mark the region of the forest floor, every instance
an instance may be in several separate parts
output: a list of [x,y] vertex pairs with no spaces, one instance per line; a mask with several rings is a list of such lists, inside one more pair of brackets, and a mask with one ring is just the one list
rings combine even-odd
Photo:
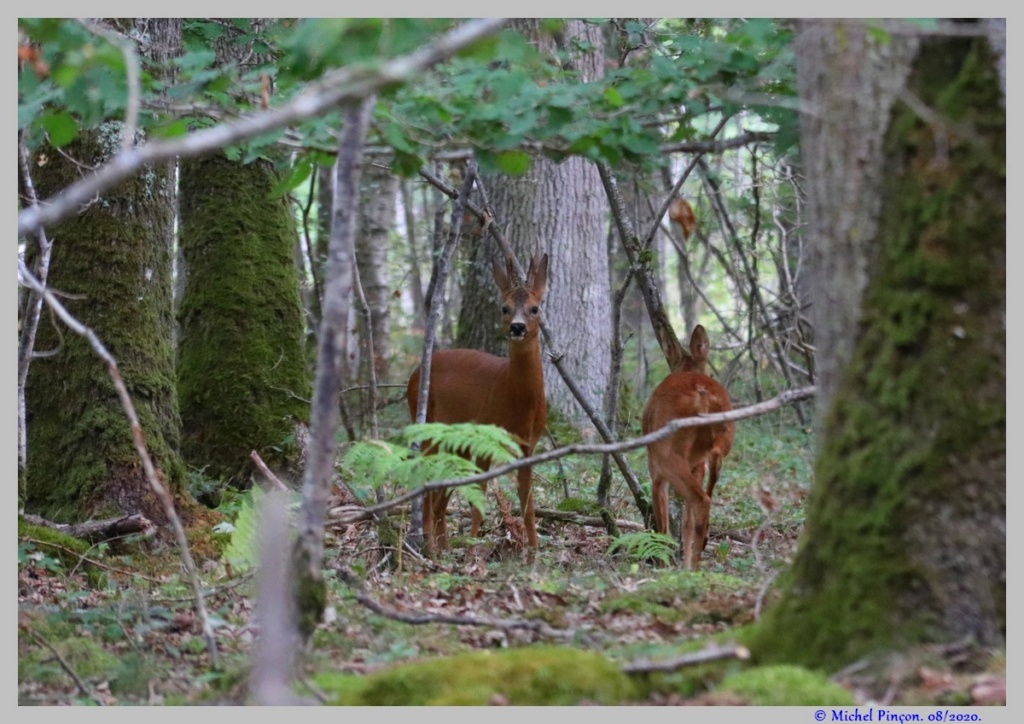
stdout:
[[[531,559],[515,546],[516,530],[506,501],[516,499],[512,480],[491,481],[484,532],[478,540],[468,540],[469,507],[455,495],[448,515],[453,547],[433,562],[404,553],[397,567],[393,549],[384,549],[371,522],[329,528],[325,564],[329,574],[328,612],[303,657],[301,694],[312,703],[322,696],[318,676],[327,671],[363,676],[407,662],[477,650],[513,649],[533,644],[559,644],[600,653],[616,665],[670,659],[688,651],[727,644],[733,633],[754,622],[776,593],[772,584],[793,556],[802,526],[811,475],[811,437],[805,431],[765,419],[742,426],[713,500],[710,539],[698,574],[652,561],[649,536],[626,537],[610,555],[611,538],[603,527],[540,519],[540,546]],[[202,561],[201,574],[216,633],[218,666],[213,669],[177,552],[172,546],[143,553],[125,546],[102,546],[88,553],[92,564],[69,565],[43,543],[22,537],[19,546],[19,705],[243,704],[256,636],[253,575],[217,558]],[[1005,655],[964,646],[909,653],[882,675],[852,668],[833,678],[859,704],[996,704],[1005,702]],[[540,509],[554,508],[567,497],[592,500],[600,469],[600,458],[567,458],[535,468],[535,489]],[[692,675],[683,670],[664,676],[637,704],[756,703],[754,698],[715,689],[719,676]],[[610,508],[618,520],[640,522],[631,496],[619,478],[613,487]],[[362,577],[363,602],[333,572],[346,565]],[[644,452],[629,454],[632,467],[646,481]],[[488,619],[487,625],[449,623],[450,617]]]

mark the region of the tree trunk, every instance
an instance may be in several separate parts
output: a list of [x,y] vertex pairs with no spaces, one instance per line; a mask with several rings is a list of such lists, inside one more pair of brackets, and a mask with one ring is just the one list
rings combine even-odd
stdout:
[[815,323],[821,375],[818,388],[820,443],[807,526],[780,602],[769,610],[752,646],[757,657],[833,669],[872,652],[898,649],[918,642],[946,642],[970,636],[984,646],[1004,646],[1006,621],[1005,395],[1005,117],[996,62],[985,39],[978,37],[872,38],[858,22],[805,21],[797,38],[801,98],[818,112],[804,117],[802,147],[809,183],[810,238],[814,238]]
[[[379,382],[386,382],[391,354],[390,335],[390,318],[391,286],[388,271],[388,253],[390,245],[390,233],[394,223],[397,188],[397,180],[388,169],[368,163],[362,175],[360,219],[356,245],[357,264],[361,283],[371,315],[372,356]],[[360,330],[364,325],[360,319]]]
[[[184,468],[178,455],[179,433],[178,403],[174,383],[174,354],[170,344],[172,323],[171,263],[174,185],[173,164],[160,165],[110,190],[77,215],[49,230],[54,243],[49,285],[69,296],[63,303],[79,320],[92,328],[117,360],[141,423],[150,452],[173,493],[184,491]],[[28,439],[27,508],[57,521],[81,520],[100,515],[142,514],[159,523],[167,519],[151,491],[139,463],[129,425],[105,365],[96,356],[84,338],[41,324],[36,343],[37,350],[59,350],[57,356],[35,360],[30,369],[26,391]],[[109,121],[95,131],[86,132],[59,152],[49,148],[36,155],[32,171],[41,198],[52,196],[79,177],[82,166],[95,167],[106,161],[120,146],[123,124]]]
[[268,162],[258,161],[243,165],[218,154],[183,162],[181,174],[181,241],[188,274],[180,315],[181,339],[178,370],[183,422],[183,452],[192,466],[205,467],[208,475],[242,483],[251,471],[250,452],[255,448],[268,463],[282,465],[288,459],[275,451],[293,430],[294,422],[307,419],[310,382],[307,374],[297,273],[291,256],[295,232],[286,201],[267,197],[278,178]]
[[[187,275],[179,319],[181,327],[178,372],[183,428],[183,452],[190,465],[205,469],[207,475],[242,485],[254,469],[249,454],[254,449],[271,465],[286,466],[298,453],[282,442],[295,431],[295,423],[307,421],[310,384],[305,353],[298,272],[292,255],[297,233],[286,200],[269,196],[279,178],[269,161],[260,159],[246,164],[230,160],[221,152],[184,161],[181,166],[180,238]],[[224,61],[236,58],[246,47],[225,41],[216,48]],[[266,21],[252,20],[252,32],[259,32]],[[248,52],[243,62],[252,62]]]
[[[81,321],[93,329],[116,359],[139,418],[152,457],[173,495],[185,495],[185,470],[178,452],[180,420],[174,382],[171,269],[175,186],[173,163],[164,163],[122,183],[96,199],[79,214],[48,230],[54,245],[48,285],[70,296],[63,303]],[[139,513],[159,524],[167,517],[151,490],[140,465],[129,424],[106,367],[83,338],[43,322],[37,335],[36,350],[60,350],[56,356],[36,360],[30,368],[26,390],[28,449],[26,508],[58,522]],[[49,148],[36,155],[32,170],[39,196],[46,199],[79,178],[83,168],[98,167],[119,149],[124,125],[112,121],[84,134],[59,152]],[[157,41],[144,49],[164,61],[180,48],[180,20],[140,18],[135,24]]]

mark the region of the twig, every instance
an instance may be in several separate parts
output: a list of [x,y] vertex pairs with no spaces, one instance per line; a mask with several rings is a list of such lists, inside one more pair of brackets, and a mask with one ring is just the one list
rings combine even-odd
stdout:
[[760,619],[760,615],[764,600],[765,597],[769,588],[782,569],[776,569],[766,580],[762,586],[756,598],[754,610],[754,617],[755,621]]
[[94,700],[100,706],[105,706],[104,700],[85,685],[85,684],[70,665],[64,658],[43,636],[36,632],[30,632],[33,638],[41,645],[50,651],[57,660],[60,665],[73,680],[82,695],[87,696]]
[[[536,517],[561,522],[571,523],[590,527],[607,528],[606,522],[600,516],[587,516],[572,512],[536,508],[535,513]],[[615,524],[620,528],[631,530],[645,530],[644,524],[623,520],[615,520]]]
[[750,656],[750,652],[746,647],[735,644],[723,647],[711,646],[700,651],[664,661],[653,662],[643,659],[633,662],[622,667],[622,671],[628,675],[639,675],[653,673],[671,672],[686,667],[720,660],[733,659],[747,660]]
[[[19,541],[26,541],[34,544],[47,546],[77,557],[80,562],[85,562],[98,567],[115,573],[119,573],[138,578],[156,584],[163,584],[165,581],[149,577],[141,574],[134,570],[121,569],[98,561],[79,552],[53,542],[41,540],[28,536],[19,536]],[[186,599],[190,601],[193,599]]]
[[287,493],[291,490],[268,468],[256,450],[252,450],[250,454],[250,458],[254,463],[262,475],[270,482],[274,489]]
[[484,626],[505,630],[526,629],[551,638],[570,638],[576,634],[574,630],[553,629],[542,620],[500,619],[478,616],[456,616],[426,613],[422,614],[412,614],[395,611],[384,606],[361,591],[356,596],[357,601],[371,610],[390,619],[416,625],[433,624]]
[[217,666],[216,642],[210,620],[207,613],[197,572],[189,547],[186,535],[169,493],[157,476],[157,472],[148,452],[139,420],[116,361],[93,331],[70,314],[49,290],[45,288],[32,274],[23,261],[19,260],[19,282],[40,293],[50,307],[72,331],[85,337],[96,353],[106,364],[131,427],[135,447],[142,463],[146,479],[160,502],[173,528],[183,563],[195,595],[196,610],[202,624],[203,631],[213,668]]

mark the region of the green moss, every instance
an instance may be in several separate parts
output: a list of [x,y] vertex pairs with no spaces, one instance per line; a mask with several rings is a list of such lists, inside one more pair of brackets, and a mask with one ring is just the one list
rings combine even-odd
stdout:
[[829,680],[823,675],[798,666],[784,665],[773,665],[752,668],[726,677],[717,687],[717,691],[733,692],[742,696],[753,706],[795,706],[852,705],[856,703],[850,692]]
[[560,501],[556,507],[558,511],[577,513],[583,515],[600,515],[601,506],[594,501],[575,497],[570,497]]
[[238,164],[218,154],[182,163],[181,188],[181,244],[188,276],[179,311],[181,334],[177,373],[183,426],[182,450],[187,462],[212,478],[222,478],[237,484],[247,483],[251,469],[249,453],[255,448],[269,465],[286,466],[295,455],[290,440],[296,421],[307,421],[311,385],[305,352],[298,278],[293,259],[295,232],[285,199],[268,197],[278,178],[267,162]]
[[[175,493],[182,489],[185,471],[177,454],[179,427],[172,344],[171,241],[173,233],[170,165],[163,165],[122,183],[49,231],[55,242],[48,284],[68,295],[63,301],[70,312],[94,331],[117,362],[141,425],[149,452]],[[127,418],[106,366],[84,339],[58,324],[41,323],[35,348],[59,351],[55,356],[35,360],[30,369],[26,395],[28,431],[27,509],[57,521],[75,521],[108,514],[143,512],[159,522],[163,519],[144,479]],[[33,169],[40,196],[49,197],[80,177],[81,167],[65,156],[96,165],[106,158],[103,133],[85,133],[62,153],[48,152],[49,161]]]
[[[91,638],[75,636],[62,640],[48,640],[49,644],[55,649],[80,678],[86,681],[105,679],[116,674],[119,666],[118,658],[104,649]],[[47,648],[35,648],[26,654],[19,656],[18,672],[20,681],[30,680],[45,684],[66,684],[71,682],[67,672],[54,659],[53,653]]]
[[90,586],[100,586],[105,579],[105,571],[82,558],[92,550],[90,543],[64,534],[52,528],[33,525],[19,516],[18,521],[18,536],[20,541],[28,541],[46,554],[61,561],[65,571],[77,570],[84,573]]
[[487,705],[494,696],[501,696],[511,705],[575,705],[583,701],[601,704],[614,704],[632,700],[638,693],[632,682],[612,663],[598,654],[559,647],[531,647],[500,651],[481,651],[404,665],[366,677],[358,687],[349,676],[323,675],[317,678],[317,685],[332,695],[334,704],[357,705]]
[[691,572],[672,572],[642,586],[633,592],[608,595],[600,601],[600,610],[605,614],[619,611],[654,615],[668,622],[682,621],[701,622],[717,619],[717,615],[707,609],[706,598],[710,593],[739,591],[748,588],[749,584],[730,575],[703,571]]

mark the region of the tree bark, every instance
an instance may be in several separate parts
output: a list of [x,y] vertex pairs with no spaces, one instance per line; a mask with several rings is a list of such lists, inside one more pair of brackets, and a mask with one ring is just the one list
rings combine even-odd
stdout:
[[[240,484],[254,471],[248,454],[255,448],[271,465],[286,466],[298,453],[282,443],[297,423],[308,420],[309,381],[303,337],[304,332],[298,273],[292,256],[297,233],[286,199],[269,197],[279,178],[270,162],[262,159],[243,164],[216,153],[181,162],[180,238],[187,277],[180,308],[180,339],[178,376],[183,426],[183,452],[189,464],[206,470],[206,474]],[[217,49],[225,60],[240,52],[238,46],[226,44]],[[254,31],[260,30],[261,21],[254,21]]]
[[[390,333],[390,319],[391,285],[388,272],[388,256],[390,245],[390,234],[394,221],[396,204],[397,180],[388,169],[372,164],[367,164],[362,179],[359,231],[356,242],[356,256],[360,279],[370,312],[373,362],[379,381],[386,382],[388,375],[388,364],[391,356]],[[364,326],[361,319],[360,330]]]
[[818,394],[821,436],[807,525],[780,601],[768,611],[752,647],[756,657],[833,669],[868,654],[925,642],[948,642],[968,636],[984,646],[1004,646],[1006,622],[1005,119],[996,60],[983,37],[900,37],[881,44],[855,22],[805,21],[798,36],[798,67],[802,101],[816,113],[804,117],[802,149],[810,181],[808,211],[814,240],[815,319],[822,384]]

